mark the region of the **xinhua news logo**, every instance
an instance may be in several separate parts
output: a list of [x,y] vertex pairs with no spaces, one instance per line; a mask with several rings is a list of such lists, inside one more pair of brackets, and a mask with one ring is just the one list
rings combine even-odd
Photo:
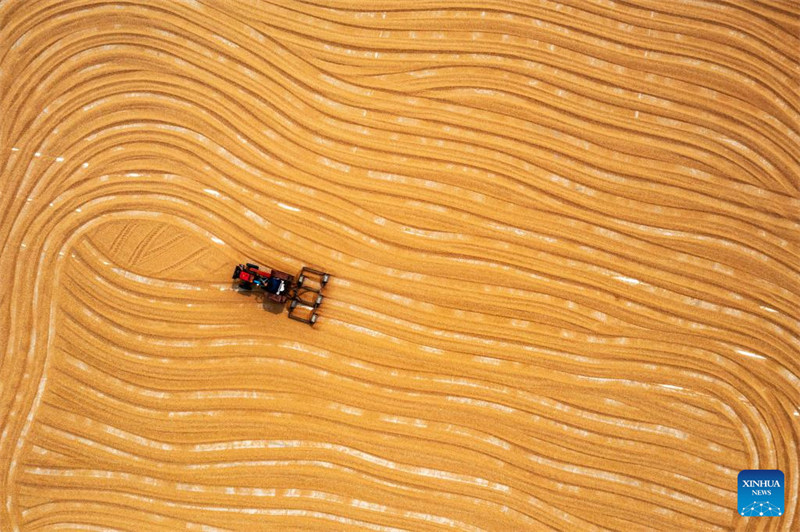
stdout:
[[738,476],[738,510],[741,516],[768,517],[780,516],[784,513],[785,497],[784,486],[785,480],[783,471],[777,470],[742,470]]

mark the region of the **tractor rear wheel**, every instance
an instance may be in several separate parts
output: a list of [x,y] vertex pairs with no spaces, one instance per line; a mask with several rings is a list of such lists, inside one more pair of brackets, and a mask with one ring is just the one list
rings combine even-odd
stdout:
[[246,264],[246,265],[249,270],[250,268],[258,270],[259,268],[259,266],[255,264],[249,263]]
[[240,289],[250,291],[252,290],[252,285],[248,282],[243,282],[239,284]]

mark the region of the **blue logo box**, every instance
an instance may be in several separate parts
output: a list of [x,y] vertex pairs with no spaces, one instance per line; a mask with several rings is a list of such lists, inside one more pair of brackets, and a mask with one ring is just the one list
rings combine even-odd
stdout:
[[785,481],[784,473],[779,470],[742,470],[738,476],[738,510],[740,515],[757,517],[780,516],[784,513],[785,497],[784,487]]

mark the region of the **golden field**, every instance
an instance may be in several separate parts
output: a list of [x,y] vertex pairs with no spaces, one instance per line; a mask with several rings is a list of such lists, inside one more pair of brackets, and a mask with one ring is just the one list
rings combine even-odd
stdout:
[[[790,0],[344,1],[176,1],[4,0],[0,13],[0,530],[242,530],[741,531],[800,530],[800,192],[800,3]],[[333,274],[315,328],[285,319],[231,283],[232,266],[245,260],[294,273],[307,264]],[[741,517],[737,511],[737,473],[744,469],[780,469],[786,474],[786,512],[778,518]]]

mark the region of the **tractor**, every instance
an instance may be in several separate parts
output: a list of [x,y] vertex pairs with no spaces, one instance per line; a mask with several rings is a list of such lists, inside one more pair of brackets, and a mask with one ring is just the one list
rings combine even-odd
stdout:
[[314,326],[317,321],[317,310],[322,303],[324,298],[322,291],[331,277],[328,273],[303,266],[295,282],[295,277],[285,272],[273,269],[269,271],[261,270],[258,265],[250,263],[236,265],[232,278],[239,281],[239,287],[244,290],[251,290],[255,287],[259,288],[271,302],[283,304],[290,300],[288,318]]

